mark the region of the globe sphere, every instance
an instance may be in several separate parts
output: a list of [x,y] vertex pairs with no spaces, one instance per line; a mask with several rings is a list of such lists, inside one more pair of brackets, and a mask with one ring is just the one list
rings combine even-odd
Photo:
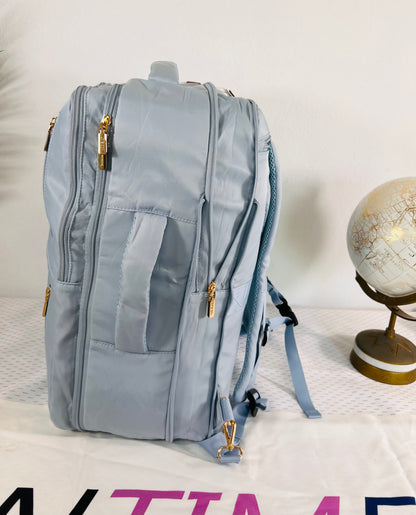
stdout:
[[357,271],[365,281],[378,291],[392,297],[408,295],[416,293],[416,177],[409,177],[392,180],[377,187],[362,199],[354,211],[349,222],[347,233],[347,242],[349,254]]

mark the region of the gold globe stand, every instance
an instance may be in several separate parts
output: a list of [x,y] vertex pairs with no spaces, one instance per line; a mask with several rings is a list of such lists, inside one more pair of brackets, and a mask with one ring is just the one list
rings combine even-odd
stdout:
[[416,322],[416,317],[411,316],[398,307],[416,302],[416,294],[397,297],[391,297],[372,289],[364,279],[357,273],[355,278],[363,290],[370,298],[385,305],[391,311],[390,322],[385,331],[379,330],[368,330],[360,332],[356,337],[355,344],[350,356],[351,362],[355,368],[365,376],[377,381],[384,383],[398,385],[410,384],[416,380],[416,347],[411,341],[396,333],[394,328],[397,317]]

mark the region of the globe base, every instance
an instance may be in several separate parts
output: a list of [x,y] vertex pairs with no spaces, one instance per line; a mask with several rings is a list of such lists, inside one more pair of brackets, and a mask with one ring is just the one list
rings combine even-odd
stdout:
[[359,333],[356,337],[355,344],[350,356],[350,360],[353,366],[361,373],[367,377],[379,382],[395,385],[404,385],[412,383],[416,380],[416,346],[409,340],[397,334],[393,331],[371,330],[367,330]]

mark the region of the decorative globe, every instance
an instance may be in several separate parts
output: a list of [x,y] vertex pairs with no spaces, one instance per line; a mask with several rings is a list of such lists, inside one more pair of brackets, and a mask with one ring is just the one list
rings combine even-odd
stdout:
[[352,215],[347,229],[347,243],[350,257],[359,275],[370,285],[378,291],[391,297],[410,295],[416,292],[416,177],[409,177],[392,180],[377,187],[361,200]]

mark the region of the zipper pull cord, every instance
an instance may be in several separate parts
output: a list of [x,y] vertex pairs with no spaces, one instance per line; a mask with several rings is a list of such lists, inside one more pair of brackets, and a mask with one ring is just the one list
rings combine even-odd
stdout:
[[209,318],[213,318],[215,314],[215,308],[216,288],[216,284],[213,280],[209,285],[208,290],[208,310],[207,315]]
[[111,115],[104,115],[99,125],[98,134],[98,168],[101,170],[106,170],[107,166],[108,139],[108,135],[109,127],[111,123]]
[[46,287],[45,296],[44,304],[43,308],[42,317],[45,317],[47,312],[48,305],[51,292],[51,286]]
[[47,135],[44,147],[44,151],[47,151],[49,146],[50,141],[52,132],[56,122],[57,118],[56,116],[54,117],[52,117],[47,134]]

